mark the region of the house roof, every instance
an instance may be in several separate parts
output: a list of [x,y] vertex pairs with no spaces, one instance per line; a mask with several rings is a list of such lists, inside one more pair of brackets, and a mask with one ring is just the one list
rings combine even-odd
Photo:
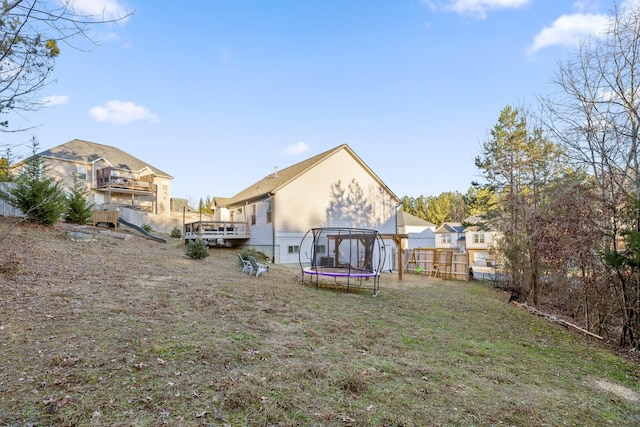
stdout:
[[480,214],[471,215],[471,216],[465,218],[462,222],[466,224],[470,224],[475,225],[486,221],[486,218],[484,213],[480,213]]
[[198,209],[194,208],[195,207],[190,206],[187,199],[179,198],[171,198],[170,203],[170,207],[171,211],[179,211],[194,212],[198,212]]
[[461,233],[464,229],[464,228],[460,223],[454,222],[447,222],[442,225],[438,227],[435,233]]
[[397,215],[397,223],[398,227],[407,226],[416,226],[435,227],[435,224],[413,215],[403,211],[399,211]]
[[112,167],[139,172],[146,168],[151,169],[153,173],[157,176],[172,178],[169,174],[115,147],[105,145],[77,139],[68,142],[38,153],[41,157],[85,164],[91,164],[98,160],[103,159],[110,163]]
[[345,150],[384,188],[395,198],[399,199],[383,182],[354,152],[348,145],[344,144],[324,152],[298,163],[273,173],[269,175],[241,191],[231,198],[225,198],[215,197],[216,206],[223,207],[238,205],[247,202],[261,199],[273,194],[309,170],[318,165],[341,150]]
[[486,214],[480,213],[468,217],[463,220],[463,224],[467,226],[464,231],[466,232],[489,231],[494,230],[494,227],[487,221]]

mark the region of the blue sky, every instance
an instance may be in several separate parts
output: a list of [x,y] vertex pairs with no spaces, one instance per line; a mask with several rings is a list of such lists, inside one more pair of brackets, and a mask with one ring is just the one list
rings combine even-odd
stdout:
[[[71,47],[63,45],[51,83],[40,93],[46,106],[36,112],[9,117],[13,126],[33,126],[29,132],[2,136],[11,144],[20,144],[35,134],[43,150],[76,138],[116,146],[173,175],[172,196],[194,200],[207,196],[229,197],[269,174],[346,142],[398,196],[437,195],[445,191],[466,192],[472,181],[480,178],[473,162],[504,106],[534,105],[536,95],[549,93],[558,61],[569,57],[582,37],[601,31],[613,6],[612,1],[502,0],[211,0],[186,7],[158,0],[74,0],[77,12],[111,17],[128,12],[135,13],[119,25],[94,26],[91,33],[96,45],[77,39]],[[14,149],[17,155],[28,155],[28,145]]]

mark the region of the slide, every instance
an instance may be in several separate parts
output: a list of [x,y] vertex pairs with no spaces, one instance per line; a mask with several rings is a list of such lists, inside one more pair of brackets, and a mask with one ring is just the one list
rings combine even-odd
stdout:
[[138,226],[128,222],[123,219],[119,217],[118,222],[128,227],[135,229],[146,237],[159,242],[166,243],[166,240],[160,237],[156,236],[150,234],[142,228]]

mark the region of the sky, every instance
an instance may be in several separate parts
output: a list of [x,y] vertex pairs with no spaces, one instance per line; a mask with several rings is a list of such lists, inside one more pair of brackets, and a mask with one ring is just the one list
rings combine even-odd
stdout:
[[172,175],[172,196],[193,201],[207,197],[230,197],[267,175],[342,144],[349,145],[398,197],[436,196],[447,191],[466,193],[473,181],[482,181],[474,162],[504,106],[531,107],[538,97],[554,91],[552,81],[560,60],[568,60],[583,38],[602,33],[614,4],[609,0],[213,0],[177,6],[175,2],[151,0],[72,0],[76,13],[111,18],[132,14],[117,24],[92,25],[89,35],[95,44],[79,38],[61,46],[51,81],[40,92],[42,109],[9,117],[11,127],[29,127],[29,131],[2,135],[18,158],[30,154],[28,142],[35,135],[43,151],[76,138],[117,147]]

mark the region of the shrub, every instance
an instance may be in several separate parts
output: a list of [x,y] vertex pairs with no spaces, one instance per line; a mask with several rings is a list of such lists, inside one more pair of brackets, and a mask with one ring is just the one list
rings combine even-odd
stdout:
[[187,244],[186,255],[195,259],[202,259],[208,257],[209,255],[208,247],[204,241],[200,239],[190,242]]
[[152,231],[152,226],[150,224],[144,223],[146,224],[142,224],[141,228],[148,233]]
[[46,175],[47,170],[41,156],[37,155],[38,141],[33,137],[32,142],[33,155],[25,161],[25,165],[11,187],[6,191],[0,191],[0,198],[4,200],[9,204],[21,210],[29,221],[44,225],[51,225],[59,220],[67,208],[67,199],[63,189],[58,182]]
[[245,260],[248,256],[252,256],[258,260],[263,260],[265,259],[265,255],[263,253],[259,252],[252,248],[245,248],[240,251],[240,253]]
[[170,234],[172,238],[180,238],[182,237],[182,233],[180,229],[178,227],[174,227],[171,232],[171,234]]

